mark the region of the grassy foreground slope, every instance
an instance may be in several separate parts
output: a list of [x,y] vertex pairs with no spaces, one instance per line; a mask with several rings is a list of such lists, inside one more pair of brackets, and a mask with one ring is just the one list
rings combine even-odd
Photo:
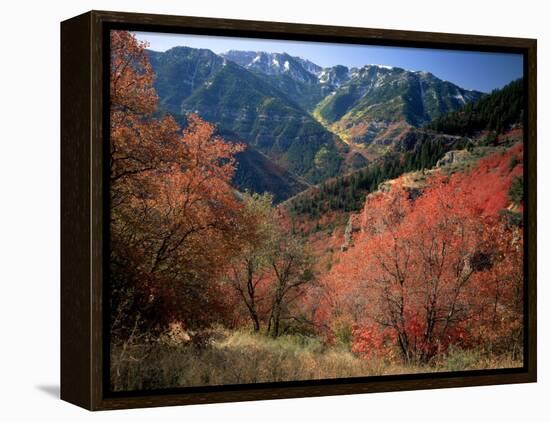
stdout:
[[150,346],[142,345],[127,349],[125,357],[120,354],[120,350],[112,356],[122,356],[113,362],[113,387],[115,391],[210,385],[222,385],[322,379],[431,372],[440,372],[496,368],[508,368],[522,365],[508,356],[491,357],[477,350],[466,351],[458,350],[451,351],[445,358],[426,365],[415,365],[392,362],[380,358],[360,359],[340,344],[328,348],[315,338],[297,335],[285,335],[276,339],[246,331],[233,331],[218,329],[211,343],[204,349],[184,343],[171,342],[167,339]]

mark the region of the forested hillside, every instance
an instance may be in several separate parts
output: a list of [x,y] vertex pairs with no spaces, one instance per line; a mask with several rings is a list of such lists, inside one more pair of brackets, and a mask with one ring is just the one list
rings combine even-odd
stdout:
[[366,195],[377,190],[380,183],[396,178],[406,172],[428,169],[434,167],[439,159],[443,157],[444,153],[453,147],[459,147],[464,140],[441,137],[430,137],[418,132],[408,136],[415,137],[416,143],[412,149],[401,153],[397,152],[387,155],[364,168],[322,183],[290,199],[287,204],[292,212],[299,215],[304,214],[316,218],[321,214],[328,211],[356,211],[362,208]]
[[[485,96],[476,103],[468,103],[459,111],[448,113],[435,120],[424,128],[410,131],[400,139],[391,152],[371,163],[365,168],[327,181],[309,189],[289,200],[287,205],[293,214],[300,215],[307,215],[314,218],[327,211],[355,211],[361,208],[366,195],[377,190],[380,183],[397,177],[405,173],[417,170],[424,171],[432,169],[447,152],[466,150],[466,154],[461,155],[462,159],[467,155],[471,158],[484,155],[492,150],[484,147],[499,144],[496,128],[500,127],[500,137],[506,139],[511,128],[522,125],[523,112],[522,80],[518,80]],[[486,135],[478,132],[482,131],[495,131]],[[508,144],[515,142],[508,138]]]
[[478,131],[485,130],[494,131],[499,134],[508,130],[510,125],[515,124],[522,123],[523,117],[524,98],[523,95],[524,87],[523,78],[512,82],[500,90],[496,90],[480,99],[478,102],[465,105],[463,109],[441,116],[430,123],[425,127],[435,130],[439,132],[460,135],[471,135]]

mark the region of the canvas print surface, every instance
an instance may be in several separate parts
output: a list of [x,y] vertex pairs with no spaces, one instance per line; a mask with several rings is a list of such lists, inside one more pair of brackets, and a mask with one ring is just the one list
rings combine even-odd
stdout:
[[523,367],[524,309],[523,56],[514,54],[118,31],[110,31],[110,162],[108,306],[110,390],[137,391],[171,388],[263,383]]

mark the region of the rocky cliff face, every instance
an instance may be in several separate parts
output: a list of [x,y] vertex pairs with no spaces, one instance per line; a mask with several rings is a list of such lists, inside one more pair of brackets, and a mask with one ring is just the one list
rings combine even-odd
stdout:
[[353,235],[361,230],[360,216],[356,214],[350,214],[344,233],[344,241],[340,248],[341,251],[344,252],[348,250],[349,248],[353,246]]

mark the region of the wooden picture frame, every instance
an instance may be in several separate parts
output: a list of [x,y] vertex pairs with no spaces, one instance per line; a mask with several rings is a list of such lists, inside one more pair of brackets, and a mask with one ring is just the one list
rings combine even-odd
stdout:
[[[332,395],[534,382],[537,378],[536,298],[536,139],[537,77],[536,40],[528,39],[328,26],[98,11],[91,11],[61,23],[61,399],[90,410],[99,410]],[[107,299],[104,276],[107,266],[105,201],[109,194],[105,171],[109,131],[106,122],[109,92],[109,38],[106,34],[110,29],[262,38],[411,47],[420,47],[518,53],[524,55],[525,109],[524,124],[526,201],[525,205],[524,368],[469,371],[463,372],[376,376],[363,379],[342,379],[272,383],[268,384],[202,387],[186,389],[168,389],[157,392],[109,393],[108,373],[105,368],[107,344],[104,312]]]

